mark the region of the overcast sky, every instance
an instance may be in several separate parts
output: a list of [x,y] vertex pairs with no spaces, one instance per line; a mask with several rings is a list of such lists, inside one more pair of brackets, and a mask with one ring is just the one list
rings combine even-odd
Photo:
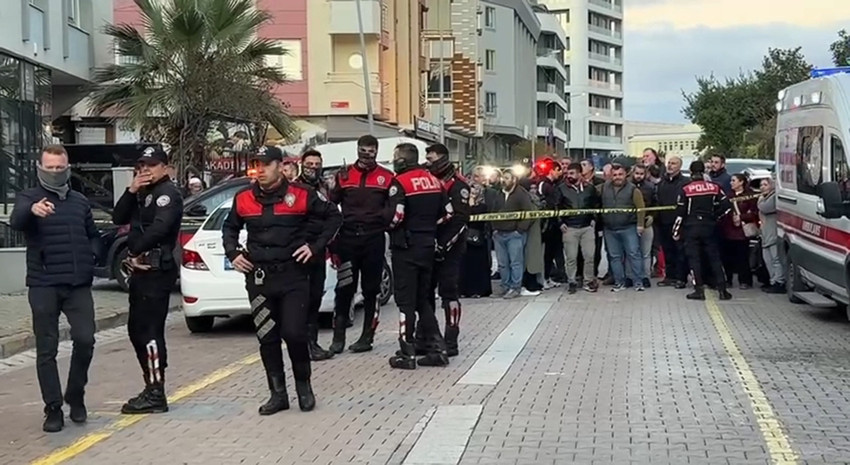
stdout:
[[689,91],[695,89],[695,76],[713,73],[718,77],[735,76],[742,70],[747,71],[758,67],[768,48],[788,48],[802,46],[806,58],[812,65],[823,67],[832,65],[828,47],[837,37],[837,31],[843,28],[850,29],[850,0],[810,0],[806,2],[791,0],[623,0],[625,7],[625,117],[629,120],[675,122],[684,122],[682,90]]

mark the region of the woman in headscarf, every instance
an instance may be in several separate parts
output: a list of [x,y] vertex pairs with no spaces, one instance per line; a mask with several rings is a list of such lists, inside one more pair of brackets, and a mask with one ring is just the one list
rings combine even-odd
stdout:
[[[473,221],[468,223],[467,246],[466,251],[462,257],[459,287],[461,296],[465,298],[489,297],[492,293],[492,288],[490,268],[490,243],[488,239],[491,233],[489,223],[484,221]],[[472,215],[487,213],[488,209],[485,200],[485,189],[483,173],[479,166],[473,174],[470,184],[470,192],[469,201]]]

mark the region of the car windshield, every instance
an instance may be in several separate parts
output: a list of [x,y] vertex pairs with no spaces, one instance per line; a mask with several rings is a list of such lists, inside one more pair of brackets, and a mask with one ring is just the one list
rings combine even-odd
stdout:
[[236,193],[244,188],[248,185],[247,181],[240,179],[241,180],[226,181],[210,188],[203,192],[188,197],[184,203],[186,210],[198,208],[199,205],[204,207],[205,216],[206,215],[226,200],[233,197]]
[[747,168],[774,171],[775,162],[772,160],[728,160],[726,164],[726,170],[730,175],[744,172]]
[[230,211],[230,207],[222,207],[213,212],[208,219],[203,225],[202,230],[209,231],[214,231],[221,230],[224,222],[227,216]]

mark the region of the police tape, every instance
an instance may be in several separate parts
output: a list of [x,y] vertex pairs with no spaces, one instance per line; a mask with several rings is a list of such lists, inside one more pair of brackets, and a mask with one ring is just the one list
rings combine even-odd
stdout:
[[[484,221],[507,221],[528,220],[587,215],[599,215],[625,213],[635,213],[639,211],[648,212],[669,211],[673,211],[678,207],[674,205],[661,206],[638,208],[607,208],[585,209],[546,210],[511,212],[489,213],[471,215],[469,221],[473,222]],[[730,200],[733,202],[740,202],[758,198],[759,194],[737,197]]]

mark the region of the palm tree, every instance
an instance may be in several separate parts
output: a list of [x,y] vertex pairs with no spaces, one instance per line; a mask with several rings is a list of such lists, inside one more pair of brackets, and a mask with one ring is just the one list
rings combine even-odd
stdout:
[[286,55],[286,51],[273,41],[256,37],[258,28],[271,18],[269,14],[256,8],[253,0],[134,0],[141,13],[142,30],[128,24],[106,25],[104,32],[113,39],[116,53],[121,57],[120,62],[96,70],[94,88],[91,97],[93,111],[98,115],[110,109],[127,118],[129,123],[138,127],[149,125],[153,118],[162,128],[171,147],[180,174],[190,165],[202,165],[209,131],[222,121],[242,122],[254,125],[265,121],[284,135],[291,135],[293,126],[284,106],[272,93],[274,86],[286,83],[286,78],[280,70],[267,65],[266,57]]

